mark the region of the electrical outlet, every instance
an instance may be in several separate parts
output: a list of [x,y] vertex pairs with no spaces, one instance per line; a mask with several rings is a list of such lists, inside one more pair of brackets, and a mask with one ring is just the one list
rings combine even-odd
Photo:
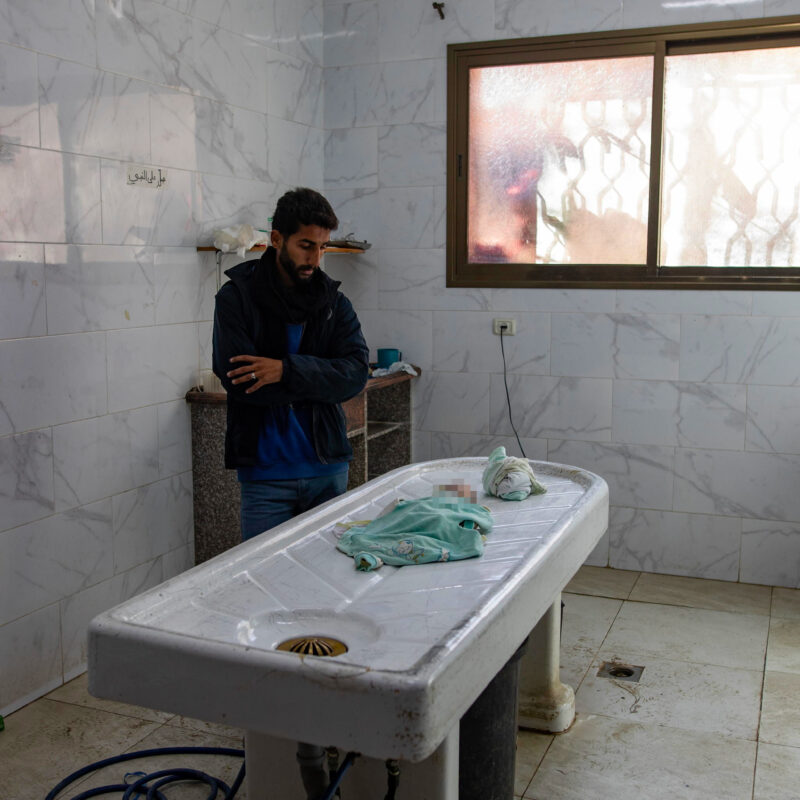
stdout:
[[495,318],[493,321],[493,333],[499,335],[502,333],[504,335],[515,335],[516,331],[516,319],[507,319]]

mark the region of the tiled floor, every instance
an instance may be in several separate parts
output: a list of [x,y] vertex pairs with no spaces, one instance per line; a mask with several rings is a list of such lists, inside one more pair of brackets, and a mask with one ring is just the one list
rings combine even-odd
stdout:
[[[800,800],[800,591],[605,569],[584,566],[567,588],[562,645],[562,677],[576,688],[577,720],[569,732],[559,736],[520,732],[517,765],[516,795],[527,800],[766,800]],[[0,739],[0,797],[4,800],[42,800],[59,780],[84,764],[125,751],[180,745],[241,747],[241,733],[233,729],[89,697],[84,675],[9,716]],[[148,763],[133,762],[110,768],[59,795],[59,800],[71,798],[90,786],[118,782],[125,771],[162,769],[166,766],[196,766],[231,783],[240,764],[234,759],[216,756],[175,756]],[[637,684],[596,676],[601,661],[617,661],[645,667]],[[172,800],[199,800],[208,796],[207,787],[175,785],[164,792]],[[236,800],[247,800],[243,787]]]

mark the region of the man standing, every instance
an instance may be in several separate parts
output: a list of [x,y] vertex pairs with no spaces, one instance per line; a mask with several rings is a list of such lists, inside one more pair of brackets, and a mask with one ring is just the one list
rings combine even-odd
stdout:
[[327,199],[309,188],[298,188],[281,196],[273,216],[271,244],[260,259],[242,263],[225,272],[230,279],[217,293],[213,337],[213,369],[227,391],[227,424],[224,466],[237,469],[241,488],[242,539],[248,539],[344,492],[352,450],[346,436],[345,418],[340,404],[362,391],[368,376],[368,352],[356,313],[338,285],[319,268],[323,252],[338,221]]

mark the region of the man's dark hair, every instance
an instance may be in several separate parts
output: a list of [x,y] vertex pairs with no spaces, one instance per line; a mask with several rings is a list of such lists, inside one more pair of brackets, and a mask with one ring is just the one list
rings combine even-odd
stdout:
[[338,220],[327,199],[313,189],[299,187],[286,193],[278,200],[272,222],[272,228],[288,238],[296,232],[301,225],[316,225],[328,230],[335,230],[338,226]]

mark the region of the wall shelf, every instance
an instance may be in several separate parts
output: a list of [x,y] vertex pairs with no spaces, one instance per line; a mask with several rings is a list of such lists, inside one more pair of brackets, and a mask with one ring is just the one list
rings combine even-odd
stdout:
[[[362,254],[366,252],[365,249],[353,247],[329,247],[325,249],[325,254],[336,254],[343,253]],[[198,246],[196,249],[201,252],[215,252],[221,255],[234,255],[236,251],[228,252],[224,252],[219,250],[213,246]],[[264,252],[266,249],[266,245],[258,245],[249,249],[247,252]]]

